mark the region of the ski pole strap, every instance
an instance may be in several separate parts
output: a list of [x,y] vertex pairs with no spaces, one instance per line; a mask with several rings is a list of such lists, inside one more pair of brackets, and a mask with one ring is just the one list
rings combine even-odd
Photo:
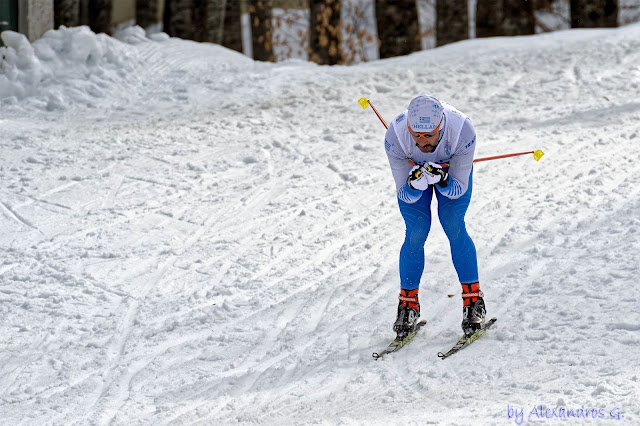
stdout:
[[419,311],[418,289],[410,290],[401,289],[400,291],[399,298],[400,302],[405,306],[410,309],[416,309]]
[[482,291],[477,291],[479,292],[469,293],[463,293],[462,296],[464,298],[472,298],[483,297],[483,295]]
[[480,297],[485,297],[480,289],[479,281],[474,283],[465,283],[461,284],[462,288],[462,296],[465,306],[471,303],[476,301]]
[[405,302],[412,302],[417,303],[418,301],[418,300],[417,296],[413,297],[409,297],[405,296],[401,293],[399,296],[399,300]]

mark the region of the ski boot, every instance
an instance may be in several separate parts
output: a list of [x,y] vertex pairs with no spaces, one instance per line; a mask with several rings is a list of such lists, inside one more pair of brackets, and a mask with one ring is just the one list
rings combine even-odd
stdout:
[[467,284],[462,284],[463,292],[462,296],[463,300],[463,320],[461,325],[464,333],[467,336],[471,335],[477,331],[484,328],[485,324],[486,309],[483,297],[483,293],[479,288],[479,283],[471,283]]
[[401,289],[397,313],[397,318],[393,326],[393,330],[397,333],[396,340],[401,340],[414,331],[420,315],[420,307],[418,299],[418,289],[410,290]]

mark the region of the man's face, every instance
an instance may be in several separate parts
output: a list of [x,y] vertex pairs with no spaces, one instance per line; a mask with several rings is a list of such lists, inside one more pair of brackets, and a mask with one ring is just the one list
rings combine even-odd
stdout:
[[436,133],[429,137],[424,137],[426,136],[419,137],[413,134],[411,136],[418,147],[422,152],[426,153],[430,153],[436,148],[438,141],[440,131],[439,129]]

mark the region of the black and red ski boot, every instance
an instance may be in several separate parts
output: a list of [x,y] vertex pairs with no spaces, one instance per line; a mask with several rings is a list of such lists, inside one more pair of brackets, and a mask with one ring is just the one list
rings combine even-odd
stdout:
[[414,331],[420,315],[420,307],[418,299],[418,289],[410,290],[401,289],[399,297],[399,301],[397,313],[397,318],[393,326],[393,330],[397,333],[396,339],[402,340],[409,334]]
[[463,292],[462,296],[463,300],[463,320],[461,325],[464,334],[468,336],[479,330],[484,328],[485,324],[486,310],[485,303],[483,297],[483,293],[480,289],[479,283],[463,283],[462,286]]

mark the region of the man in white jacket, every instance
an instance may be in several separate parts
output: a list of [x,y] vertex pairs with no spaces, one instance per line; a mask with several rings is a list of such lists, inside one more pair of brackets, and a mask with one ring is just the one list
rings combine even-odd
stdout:
[[407,110],[401,114],[391,123],[385,136],[385,148],[396,185],[399,207],[406,226],[406,236],[400,252],[400,291],[397,317],[393,328],[402,339],[414,329],[420,314],[418,291],[425,264],[424,248],[431,224],[431,213],[430,206],[434,192],[438,202],[438,217],[450,243],[452,260],[462,287],[463,309],[462,329],[466,335],[484,327],[486,311],[482,292],[479,285],[477,260],[475,246],[467,232],[464,219],[472,193],[472,175],[476,136],[473,126],[466,116],[451,106],[431,96],[421,95],[411,101]]

